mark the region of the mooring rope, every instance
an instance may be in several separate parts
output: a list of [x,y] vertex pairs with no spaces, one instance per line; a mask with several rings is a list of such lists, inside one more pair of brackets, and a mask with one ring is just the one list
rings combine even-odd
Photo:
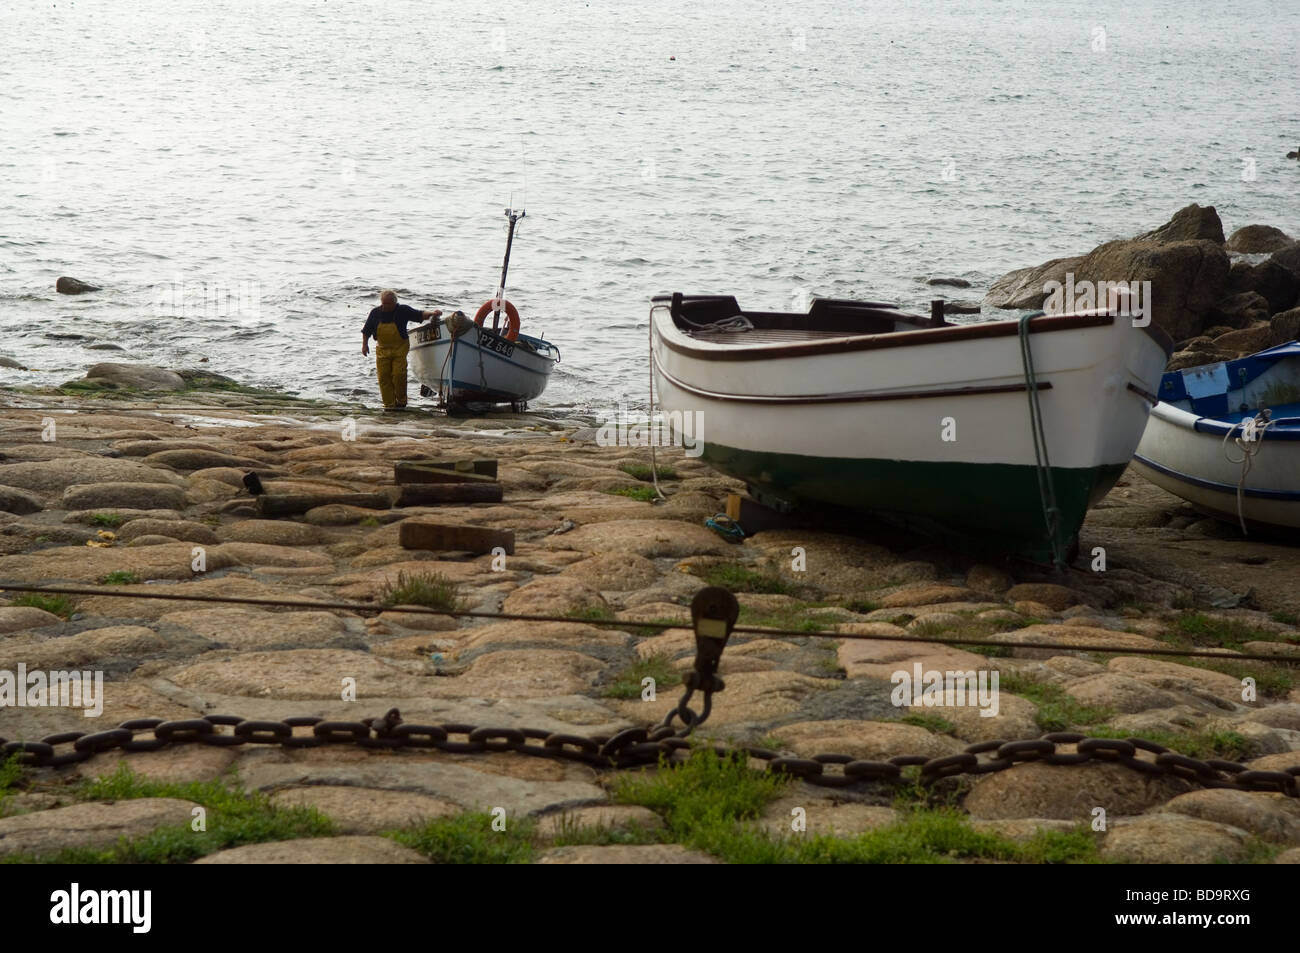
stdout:
[[[1264,408],[1251,420],[1248,428],[1245,419],[1231,426],[1225,435],[1221,448],[1227,461],[1235,465],[1240,464],[1241,472],[1236,491],[1237,512],[1243,537],[1248,534],[1244,518],[1243,499],[1245,482],[1249,473],[1253,466],[1254,458],[1262,449],[1266,431],[1272,423],[1270,409]],[[1241,460],[1234,460],[1228,453],[1227,441],[1240,426],[1243,436],[1237,437],[1234,441],[1243,454]],[[1253,448],[1247,444],[1254,444]]]
[[[662,630],[691,628],[691,621],[673,622],[583,618],[579,616],[560,616],[432,608],[424,606],[377,605],[350,601],[270,599],[266,598],[154,592],[121,591],[122,587],[88,587],[32,584],[24,581],[0,580],[0,593],[5,591],[187,601],[193,602],[310,610],[338,609],[359,612],[392,612],[404,614],[510,621],[575,624],[618,629],[652,628]],[[1014,642],[963,637],[944,637],[897,634],[878,635],[835,631],[827,629],[807,630],[745,625],[735,625],[732,632],[786,638],[825,638],[856,641],[912,642],[953,646],[984,646],[998,648],[1056,649],[1083,652],[1217,658],[1226,661],[1261,661],[1296,664],[1300,657],[1230,652],[1221,649],[1129,648],[1113,645],[1095,645],[1059,642]],[[900,608],[899,615],[908,614],[905,608]]]
[[1033,364],[1029,322],[1039,314],[1027,314],[1019,319],[1019,337],[1022,363],[1028,396],[1031,430],[1034,445],[1036,468],[1041,506],[1052,550],[1053,564],[1060,571],[1064,571],[1066,567],[1064,548],[1060,539],[1060,512],[1055,493],[1043,424],[1036,377]]

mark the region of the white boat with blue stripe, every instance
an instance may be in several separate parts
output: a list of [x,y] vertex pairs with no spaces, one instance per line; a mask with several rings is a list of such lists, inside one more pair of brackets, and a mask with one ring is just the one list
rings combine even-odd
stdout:
[[441,407],[452,409],[471,404],[510,404],[513,410],[525,410],[528,402],[541,395],[560,356],[559,348],[541,338],[521,333],[519,311],[505,297],[506,280],[517,223],[527,215],[523,209],[505,208],[509,229],[500,280],[494,296],[483,303],[472,320],[460,311],[411,330],[410,366],[420,384],[422,397],[437,396]]
[[1232,361],[1204,365],[1164,374],[1159,390],[1160,402],[1152,411],[1133,463],[1138,472],[1155,484],[1184,499],[1204,513],[1239,525],[1247,535],[1252,531],[1294,537],[1300,532],[1300,342],[1293,341]]
[[440,404],[450,407],[470,403],[509,404],[518,410],[543,393],[553,369],[560,359],[560,349],[543,339],[520,333],[513,341],[487,327],[478,325],[459,311],[444,319],[438,318],[411,331],[410,364],[424,396],[437,396]]

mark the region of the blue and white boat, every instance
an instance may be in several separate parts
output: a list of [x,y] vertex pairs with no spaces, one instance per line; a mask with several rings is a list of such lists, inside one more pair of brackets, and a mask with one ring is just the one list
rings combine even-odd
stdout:
[[487,326],[478,325],[459,311],[444,318],[437,318],[410,331],[409,362],[424,396],[437,396],[441,405],[450,407],[470,403],[510,404],[517,410],[543,393],[552,371],[560,358],[559,349],[543,339],[520,333],[513,340]]
[[527,215],[524,209],[505,208],[509,229],[500,280],[495,295],[482,304],[472,320],[459,310],[410,331],[409,365],[421,385],[421,396],[437,396],[442,407],[450,408],[472,404],[510,404],[513,410],[525,410],[527,402],[541,395],[560,356],[559,348],[541,338],[520,333],[520,313],[505,297],[506,280],[517,223]]
[[1141,475],[1211,516],[1240,525],[1244,533],[1256,530],[1295,536],[1300,527],[1300,342],[1292,341],[1233,361],[1221,362],[1165,373],[1159,387],[1159,402],[1153,409],[1132,463]]

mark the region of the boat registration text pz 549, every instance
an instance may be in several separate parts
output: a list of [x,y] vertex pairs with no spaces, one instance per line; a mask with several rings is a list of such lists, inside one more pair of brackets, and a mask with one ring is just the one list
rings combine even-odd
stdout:
[[480,346],[504,356],[508,357],[513,355],[514,345],[503,338],[487,333],[480,334]]
[[436,319],[428,325],[415,329],[416,343],[425,343],[440,338],[440,333]]

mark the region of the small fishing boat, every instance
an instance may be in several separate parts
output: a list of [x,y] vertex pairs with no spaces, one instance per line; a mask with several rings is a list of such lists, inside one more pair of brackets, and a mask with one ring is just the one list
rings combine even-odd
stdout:
[[[527,402],[541,395],[560,356],[559,348],[542,338],[520,333],[520,317],[515,305],[505,298],[505,286],[516,223],[527,214],[524,210],[505,209],[509,230],[500,283],[494,296],[483,303],[472,320],[460,310],[410,330],[409,363],[425,397],[436,396],[441,407],[454,408],[472,403],[509,404],[513,410],[525,410]],[[490,314],[491,326],[486,323]]]
[[734,297],[673,295],[654,298],[650,319],[652,369],[665,425],[702,446],[702,458],[716,469],[746,482],[753,497],[778,509],[830,511],[882,517],[967,550],[1016,554],[1040,563],[1068,563],[1086,510],[1108,492],[1125,469],[1141,437],[1171,343],[1165,332],[1107,310],[960,325],[945,324],[940,301],[933,304],[931,317],[913,316],[883,303],[818,299],[805,314],[741,311]]
[[1300,342],[1292,341],[1236,360],[1193,367],[1163,375],[1159,389],[1160,403],[1154,408],[1134,459],[1134,468],[1153,483],[1184,499],[1205,514],[1239,525],[1243,532],[1292,535],[1300,528]]

